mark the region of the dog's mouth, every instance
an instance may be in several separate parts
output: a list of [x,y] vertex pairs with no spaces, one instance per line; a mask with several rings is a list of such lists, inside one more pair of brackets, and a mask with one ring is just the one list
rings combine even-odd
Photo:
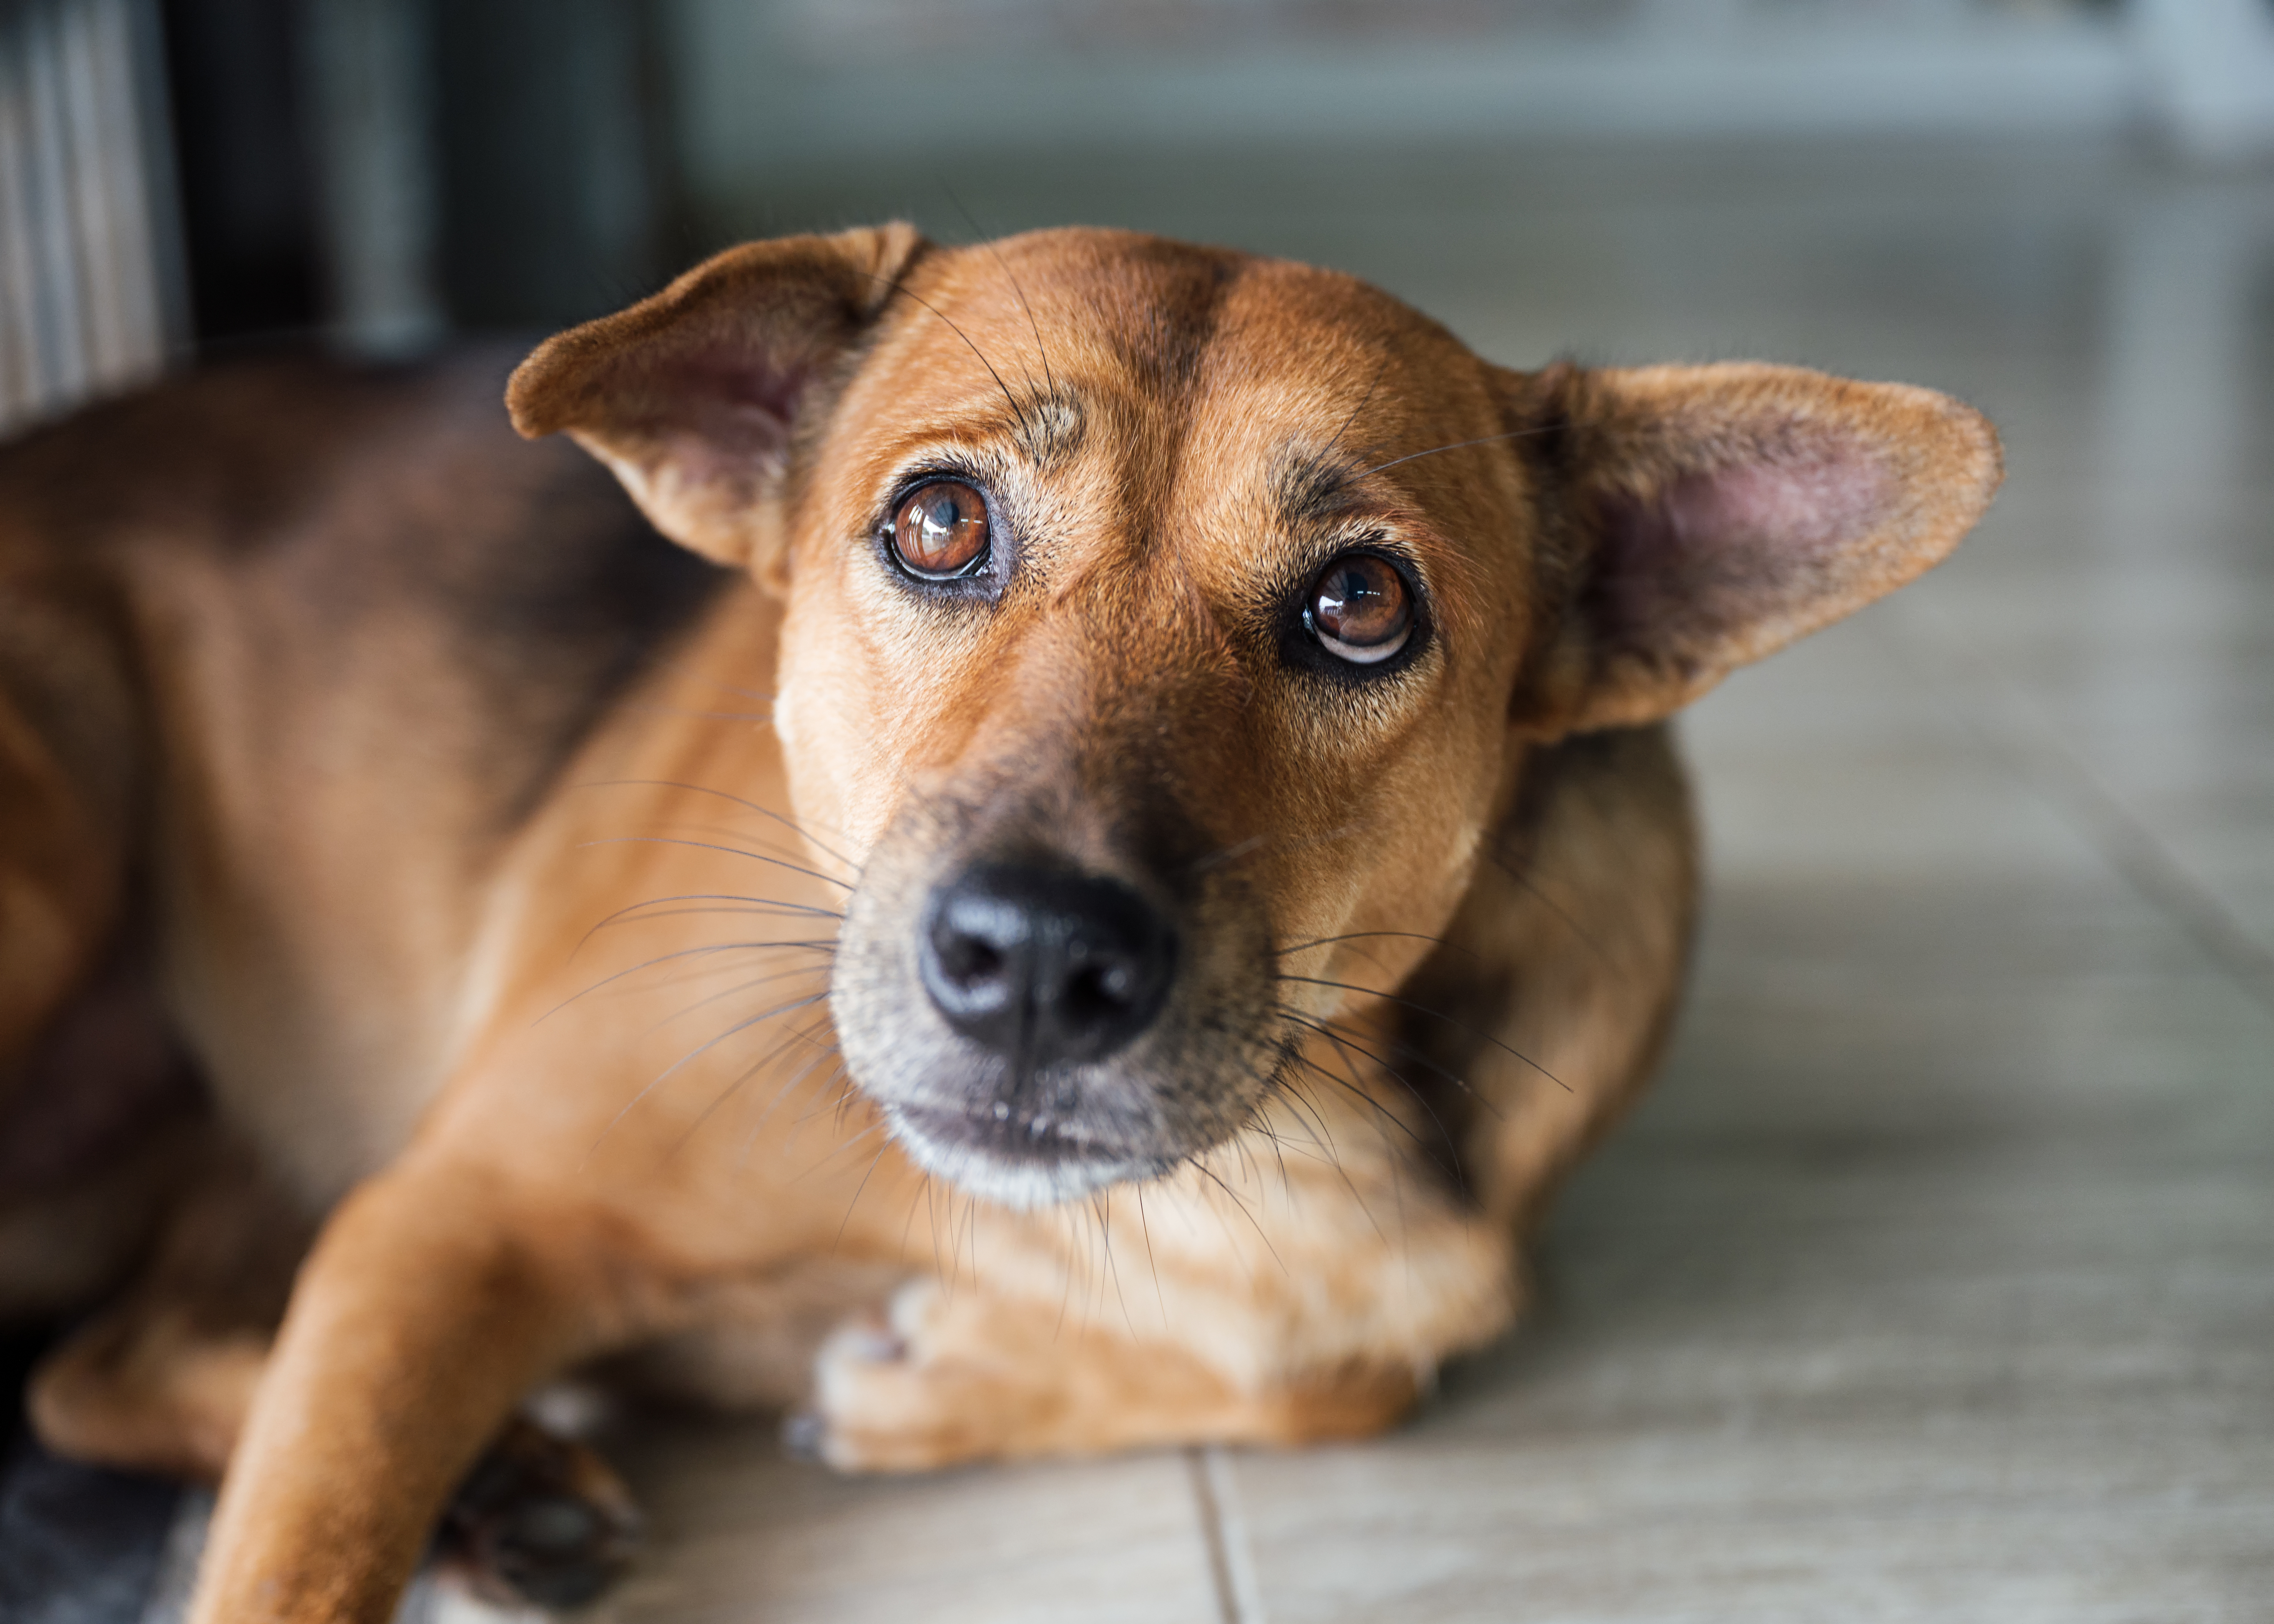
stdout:
[[896,1138],[925,1170],[1013,1206],[1035,1207],[1071,1199],[1113,1184],[1156,1177],[1170,1169],[1175,1160],[1118,1135],[1103,1135],[1092,1124],[1037,1107],[1015,1107],[1005,1100],[975,1102],[966,1109],[931,1104],[889,1103],[885,1109]]

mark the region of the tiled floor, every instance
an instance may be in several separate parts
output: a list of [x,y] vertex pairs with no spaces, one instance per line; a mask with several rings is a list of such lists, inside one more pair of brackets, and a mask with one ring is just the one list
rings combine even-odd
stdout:
[[[1740,677],[1697,709],[1688,733],[1711,828],[1713,885],[1698,980],[1679,1041],[1654,1095],[1573,1184],[1544,1238],[1540,1308],[1509,1343],[1457,1371],[1414,1425],[1377,1443],[1297,1455],[1217,1453],[862,1484],[779,1461],[765,1430],[694,1426],[651,1435],[631,1461],[656,1515],[657,1553],[608,1609],[625,1624],[766,1620],[2274,1620],[2274,184],[2170,175],[2120,153],[2015,149],[1992,152],[1590,154],[960,167],[945,177],[990,231],[1062,218],[1133,223],[1305,256],[1383,281],[1506,361],[1764,356],[1950,388],[1992,410],[2009,441],[2008,490],[1962,556],[1915,590]],[[966,229],[929,172],[818,177],[772,200],[764,226],[911,212],[945,236]]]

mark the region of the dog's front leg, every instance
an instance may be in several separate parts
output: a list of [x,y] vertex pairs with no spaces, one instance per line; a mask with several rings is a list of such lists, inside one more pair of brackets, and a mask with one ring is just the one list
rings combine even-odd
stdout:
[[1510,1321],[1517,1302],[1511,1235],[1449,1197],[1354,1116],[1321,1101],[1341,1148],[1333,1159],[1224,1154],[1212,1166],[1059,1207],[1023,1213],[962,1203],[939,1237],[941,1268],[900,1291],[886,1320],[849,1324],[821,1350],[810,1410],[793,1425],[792,1440],[844,1470],[922,1470],[973,1459],[1075,1455],[1206,1440],[1288,1445],[1374,1433],[1407,1410],[1442,1357],[1489,1338]]
[[[1204,1441],[1291,1446],[1370,1435],[1395,1423],[1416,1400],[1423,1372],[1397,1358],[1352,1357],[1326,1367],[1269,1372],[1249,1380],[1215,1364],[1201,1349],[1171,1336],[1134,1337],[1097,1321],[1071,1326],[1057,1304],[945,1288],[930,1280],[914,1282],[895,1297],[887,1320],[847,1326],[834,1335],[818,1357],[814,1406],[789,1422],[788,1445],[847,1471],[924,1471],[973,1460],[1080,1455]],[[1196,1330],[1242,1336],[1247,1330],[1220,1322]]]
[[508,1197],[487,1169],[454,1162],[402,1165],[361,1187],[335,1213],[303,1270],[270,1363],[225,1480],[192,1616],[196,1624],[312,1624],[389,1619],[446,1498],[528,1387],[591,1343],[608,1300],[591,1277],[594,1259],[607,1255],[577,1216]]

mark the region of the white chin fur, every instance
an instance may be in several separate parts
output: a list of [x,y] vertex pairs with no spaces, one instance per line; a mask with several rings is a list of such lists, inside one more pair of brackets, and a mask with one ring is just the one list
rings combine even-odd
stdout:
[[1051,1164],[1013,1163],[971,1147],[940,1145],[909,1125],[897,1109],[885,1112],[894,1137],[919,1167],[968,1192],[1006,1207],[1028,1211],[1075,1199],[1114,1184],[1152,1177],[1158,1170],[1149,1161],[1069,1162]]

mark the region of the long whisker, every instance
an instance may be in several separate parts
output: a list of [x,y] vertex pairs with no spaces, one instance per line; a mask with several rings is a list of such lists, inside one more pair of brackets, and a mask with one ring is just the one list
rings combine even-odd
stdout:
[[1145,1187],[1141,1182],[1134,1185],[1133,1192],[1140,1216],[1141,1232],[1148,1255],[1148,1266],[1156,1289],[1157,1304],[1160,1310],[1163,1327],[1168,1327],[1169,1317],[1149,1230],[1149,1222],[1144,1201]]
[[1412,461],[1451,451],[1551,432],[1559,425],[1540,425],[1439,446],[1404,455],[1361,470],[1353,478],[1363,478]]
[[[1335,1147],[1330,1130],[1327,1126],[1324,1116],[1315,1102],[1306,1100],[1304,1103],[1307,1105],[1325,1138],[1325,1147],[1329,1154],[1326,1159],[1376,1232],[1378,1237],[1387,1244],[1389,1239],[1343,1162],[1338,1150]],[[1347,1087],[1348,1091],[1372,1105],[1382,1114],[1395,1121],[1395,1116],[1370,1098],[1354,1079],[1345,1084],[1304,1057],[1298,1056],[1299,1062],[1329,1080]],[[1284,1096],[1292,1100],[1302,1097],[1290,1088]],[[1415,1134],[1416,1143],[1419,1144],[1419,1136]],[[1299,1116],[1296,1119],[1299,1124],[1301,1119]]]
[[[660,975],[636,990],[644,993],[679,988],[696,982],[714,981],[719,976],[740,974],[749,966],[737,962],[729,961],[694,966],[676,973]],[[789,971],[783,974],[830,974],[828,961],[834,958],[835,947],[823,944],[783,944],[784,951],[798,951],[817,956],[822,962],[814,963],[802,971]],[[629,996],[635,989],[622,989],[623,995]]]
[[[674,1071],[702,1051],[698,1049],[689,1054],[642,1086],[609,1121],[585,1153],[587,1160],[623,1121],[627,1116]],[[811,1004],[826,996],[825,992],[781,1007],[743,1023],[714,1039],[703,1048],[707,1049],[760,1020],[771,1019]]]
[[1191,872],[1196,875],[1227,863],[1234,862],[1263,846],[1272,837],[1268,831],[1252,836],[1222,850],[1200,859],[1191,864]]
[[1037,344],[1038,355],[1044,374],[1045,386],[1052,395],[1057,395],[1057,387],[1047,354],[1047,349],[1033,312],[1020,285],[992,240],[982,229],[962,200],[943,177],[937,177],[941,187],[971,230],[1005,276],[1026,315]]
[[761,833],[739,827],[731,822],[712,822],[692,817],[659,820],[649,826],[651,832],[695,838],[717,837],[727,839],[743,850],[758,856],[801,861],[804,854],[801,847],[790,838],[770,831]]
[[[840,1053],[839,1044],[817,1045],[817,1053],[775,1093],[746,1134],[738,1154],[738,1162],[745,1158],[774,1111],[821,1062]],[[825,1022],[793,1033],[772,1052],[776,1056],[796,1042],[813,1042]],[[825,1087],[846,1072],[841,1061],[821,1086]],[[755,1067],[734,1083],[736,1087],[756,1071]]]
[[1195,1159],[1187,1164],[1195,1171],[1216,1185],[1253,1227],[1268,1252],[1285,1273],[1286,1265],[1269,1239],[1269,1236],[1239,1197],[1215,1172]]
[[674,780],[644,779],[592,780],[579,788],[635,787],[666,787],[721,798],[784,826],[827,855],[835,858],[857,876],[862,871],[862,865],[820,841],[795,820],[745,798],[712,786]]
[[[1224,864],[1239,861],[1277,838],[1277,831],[1267,831],[1194,861],[1190,866],[1190,872],[1198,874]],[[1282,847],[1282,854],[1291,855],[1336,843],[1363,831],[1367,825],[1363,821],[1352,821]]]
[[1495,1046],[1570,1093],[1570,1086],[1544,1066],[1495,1036],[1439,1011],[1390,993],[1352,984],[1282,973],[1279,979],[1354,992],[1377,997],[1429,1017]]
[[[1384,1106],[1355,1080],[1331,1079],[1412,1139],[1415,1149],[1452,1178],[1457,1187],[1465,1191],[1469,1187],[1460,1157],[1459,1141],[1425,1094],[1381,1057],[1321,1027],[1313,1029],[1339,1051],[1348,1048],[1374,1063],[1407,1089],[1427,1114],[1439,1136],[1439,1144],[1433,1146],[1408,1123]],[[1351,1064],[1346,1053],[1342,1056],[1346,1065]],[[1318,1070],[1315,1061],[1304,1063]]]
[[834,944],[796,941],[753,941],[715,944],[683,949],[659,955],[601,979],[568,997],[532,1022],[532,1026],[543,1024],[564,1009],[609,985],[656,966],[682,959],[716,953],[773,948],[788,949],[806,949],[834,953]]
[[653,1025],[647,1031],[651,1034],[712,1004],[753,990],[759,987],[798,976],[830,974],[827,966],[807,966],[774,973],[740,982],[719,991],[707,995]]
[[[681,893],[651,898],[622,907],[603,917],[585,932],[570,955],[572,960],[599,930],[648,918],[673,917],[681,913],[708,912],[789,914],[843,920],[842,912],[816,905],[726,893]],[[689,909],[645,914],[640,911],[682,902],[737,905],[712,910]]]
[[663,836],[627,836],[605,838],[580,843],[580,849],[613,844],[636,843],[662,844],[715,851],[773,865],[838,887],[849,892],[855,888],[852,883],[778,858],[719,843],[695,841]]
[[1275,951],[1274,957],[1282,957],[1324,946],[1361,939],[1388,937],[1424,941],[1437,945],[1449,945],[1449,938],[1414,932],[1385,930],[1352,932],[1314,939]]
[[1569,929],[1578,940],[1606,964],[1611,963],[1611,955],[1586,929],[1575,916],[1548,895],[1511,860],[1503,856],[1496,850],[1487,849],[1487,856],[1511,881],[1537,900]]
[[[1358,1045],[1349,1028],[1333,1021],[1319,1019],[1291,1005],[1281,1004],[1276,1007],[1282,1017],[1333,1041],[1345,1042],[1384,1067],[1390,1075],[1420,1097],[1413,1085],[1383,1059]],[[1449,1082],[1498,1119],[1503,1115],[1492,1101],[1472,1086],[1466,1079],[1443,1066],[1425,1050],[1392,1036],[1385,1045],[1401,1056],[1412,1059]]]
[[594,927],[594,930],[674,918],[727,915],[778,917],[783,914],[813,916],[842,920],[842,914],[832,910],[799,908],[798,905],[752,902],[739,905],[724,903],[715,906],[663,908]]
[[824,990],[781,1004],[760,1014],[744,1019],[689,1051],[662,1071],[642,1091],[643,1094],[722,1042],[756,1026],[824,1001],[829,995]]
[[[887,1137],[879,1145],[875,1155],[863,1173],[847,1205],[844,1217],[832,1241],[830,1255],[834,1257],[843,1239],[859,1200],[877,1168],[892,1147],[891,1140]],[[880,1122],[870,1132],[882,1132],[884,1124]]]
[[[681,1134],[666,1159],[677,1154],[710,1117],[742,1088],[747,1082],[799,1041],[802,1034],[794,1032],[735,1075]],[[807,1062],[777,1093],[776,1101],[832,1051],[833,1045]],[[765,1118],[762,1114],[759,1126]]]
[[900,293],[942,320],[968,348],[997,384],[1024,433],[1032,436],[1035,431],[1027,415],[993,365],[963,330],[937,308],[897,281],[872,274],[873,279]]
[[1386,350],[1359,401],[1343,421],[1319,456],[1321,462],[1333,453],[1349,429],[1370,402],[1394,356]]

